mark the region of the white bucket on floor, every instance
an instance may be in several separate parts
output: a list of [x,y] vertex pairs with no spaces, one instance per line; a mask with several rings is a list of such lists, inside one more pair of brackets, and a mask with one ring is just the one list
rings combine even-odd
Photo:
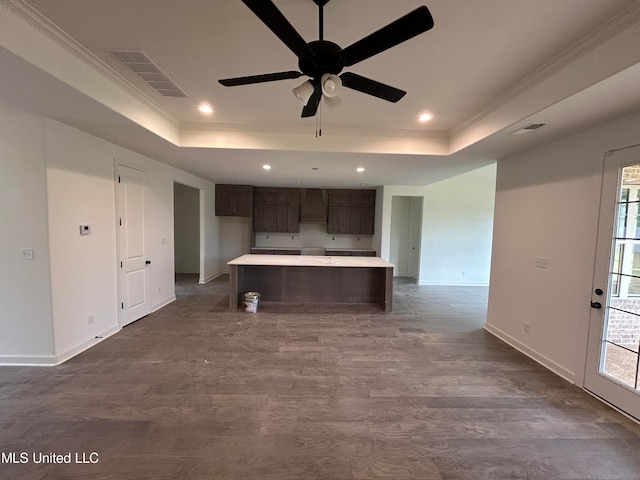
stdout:
[[244,294],[245,312],[250,313],[255,313],[258,311],[260,294],[259,292],[247,292]]

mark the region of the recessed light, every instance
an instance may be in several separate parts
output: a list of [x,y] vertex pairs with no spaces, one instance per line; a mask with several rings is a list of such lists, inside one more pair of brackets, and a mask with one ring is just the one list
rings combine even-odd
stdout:
[[360,183],[360,186],[366,186],[369,184],[365,183]]
[[267,164],[266,164],[261,167],[265,170],[270,170],[271,168],[271,166]]
[[198,109],[199,111],[204,114],[212,114],[213,112],[213,108],[210,106],[206,104],[203,104],[198,107]]
[[363,167],[359,167],[355,170],[358,172],[364,172],[365,170],[365,168]]
[[426,113],[419,115],[418,120],[421,122],[426,122],[432,119],[432,117],[430,114]]

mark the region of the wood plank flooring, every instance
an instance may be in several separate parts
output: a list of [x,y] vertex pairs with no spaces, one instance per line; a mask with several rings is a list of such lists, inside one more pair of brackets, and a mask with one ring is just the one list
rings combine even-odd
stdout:
[[479,287],[420,287],[405,280],[395,279],[393,314],[372,306],[265,306],[256,314],[228,311],[228,278],[222,277],[207,285],[197,285],[195,277],[180,276],[177,301],[56,368],[0,367],[0,452],[98,454],[97,464],[10,464],[3,455],[0,479],[119,479],[348,480],[449,479],[640,480],[640,427],[483,331],[485,317],[488,289]]

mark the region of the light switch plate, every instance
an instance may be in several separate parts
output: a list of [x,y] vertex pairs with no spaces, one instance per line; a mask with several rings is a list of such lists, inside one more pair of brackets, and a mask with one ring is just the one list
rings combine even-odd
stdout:
[[21,251],[21,258],[24,260],[33,260],[34,256],[34,249],[32,248],[22,248]]

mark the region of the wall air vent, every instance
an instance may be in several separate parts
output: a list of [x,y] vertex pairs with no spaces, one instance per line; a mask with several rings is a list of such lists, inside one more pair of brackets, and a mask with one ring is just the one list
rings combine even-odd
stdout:
[[520,135],[532,132],[546,125],[545,123],[531,123],[513,132],[511,132],[511,135]]
[[148,56],[141,51],[137,50],[131,50],[129,51],[110,51],[109,53],[117,60],[135,74],[157,92],[161,95],[171,97],[188,97],[167,75],[163,73],[157,65],[150,60]]

